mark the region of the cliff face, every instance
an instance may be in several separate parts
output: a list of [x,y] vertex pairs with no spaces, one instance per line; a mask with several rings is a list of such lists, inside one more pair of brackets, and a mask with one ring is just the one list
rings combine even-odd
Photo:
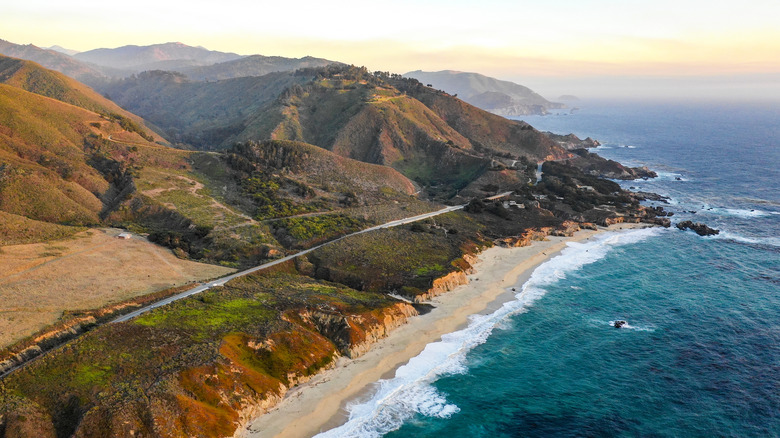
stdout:
[[415,302],[423,302],[428,301],[432,298],[452,290],[461,285],[468,284],[468,279],[465,272],[461,271],[454,271],[442,277],[435,279],[431,287],[424,293],[414,297]]

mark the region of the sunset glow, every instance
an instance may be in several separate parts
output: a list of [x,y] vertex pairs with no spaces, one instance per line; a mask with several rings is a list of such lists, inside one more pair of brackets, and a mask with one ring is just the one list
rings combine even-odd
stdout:
[[344,2],[245,2],[240,0],[169,2],[143,0],[127,4],[87,1],[61,2],[34,0],[7,5],[0,19],[2,38],[21,45],[30,43],[43,47],[56,44],[80,51],[133,44],[144,45],[173,41],[229,52],[297,57],[310,55],[395,72],[448,69],[474,71],[506,79],[542,76],[637,75],[724,75],[780,72],[780,30],[776,24],[780,6],[776,1],[754,0],[737,5],[725,2],[685,1],[628,2],[611,0],[531,2],[489,1],[480,3],[442,0],[371,3],[352,0]]

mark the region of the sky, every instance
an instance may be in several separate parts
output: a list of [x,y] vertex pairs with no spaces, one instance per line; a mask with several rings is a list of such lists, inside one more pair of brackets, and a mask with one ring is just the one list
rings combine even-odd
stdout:
[[681,97],[716,92],[737,96],[780,96],[780,3],[776,0],[710,1],[690,0],[480,0],[400,0],[379,2],[368,0],[295,1],[239,0],[201,1],[135,0],[131,2],[72,0],[4,0],[0,17],[0,39],[43,47],[55,45],[82,51],[96,48],[176,42],[229,52],[297,57],[311,55],[390,72],[453,70],[477,72],[530,86],[550,98],[552,94],[617,95],[675,93]]

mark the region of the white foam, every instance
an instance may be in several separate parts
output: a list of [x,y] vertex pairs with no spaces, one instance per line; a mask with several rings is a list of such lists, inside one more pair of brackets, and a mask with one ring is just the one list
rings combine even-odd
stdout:
[[737,233],[733,233],[725,230],[721,230],[719,234],[713,236],[713,238],[718,239],[722,239],[731,240],[742,243],[755,244],[760,244],[780,247],[780,238],[776,237],[765,237],[761,238],[755,237],[749,237],[743,236]]
[[509,316],[523,312],[546,293],[545,287],[558,281],[570,273],[601,259],[614,247],[639,242],[667,230],[659,228],[647,228],[599,235],[590,241],[580,243],[570,242],[562,252],[536,268],[516,296],[516,300],[506,303],[492,314],[471,316],[469,325],[464,329],[444,335],[440,341],[428,344],[422,352],[396,371],[395,378],[377,381],[375,393],[368,399],[349,405],[349,419],[343,426],[316,435],[321,438],[338,437],[353,437],[368,438],[379,437],[402,426],[404,422],[417,414],[434,417],[447,418],[460,410],[457,406],[447,402],[445,397],[430,384],[442,376],[467,372],[465,359],[468,352],[485,341],[496,327]]
[[[654,327],[646,326],[634,326],[626,322],[626,323],[622,325],[619,329],[620,330],[628,330],[641,331],[654,332],[655,328]],[[614,325],[616,321],[608,321],[607,324],[614,329],[615,329]]]
[[714,207],[706,205],[699,212],[704,213],[713,214],[723,216],[729,216],[745,218],[751,218],[769,216],[770,213],[762,210],[754,209],[743,209],[723,207]]
[[690,181],[690,178],[684,178],[681,173],[662,171],[656,171],[658,180],[679,181]]

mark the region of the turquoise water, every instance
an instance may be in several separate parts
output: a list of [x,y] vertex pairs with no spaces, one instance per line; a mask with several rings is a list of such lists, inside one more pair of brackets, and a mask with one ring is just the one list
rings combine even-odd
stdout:
[[[656,180],[628,182],[624,185],[669,195],[673,220],[694,219],[723,229],[719,237],[703,238],[687,231],[654,229],[601,235],[593,241],[571,245],[562,254],[539,267],[515,299],[493,314],[475,316],[467,329],[447,335],[399,370],[395,378],[376,383],[376,394],[351,406],[350,422],[324,436],[450,437],[589,436],[780,436],[780,136],[778,132],[780,105],[623,104],[600,102],[573,115],[530,118],[529,122],[540,129],[589,135],[605,143],[599,154],[635,165],[647,165],[662,175]],[[614,329],[610,322],[619,319],[628,321],[628,328]]]

